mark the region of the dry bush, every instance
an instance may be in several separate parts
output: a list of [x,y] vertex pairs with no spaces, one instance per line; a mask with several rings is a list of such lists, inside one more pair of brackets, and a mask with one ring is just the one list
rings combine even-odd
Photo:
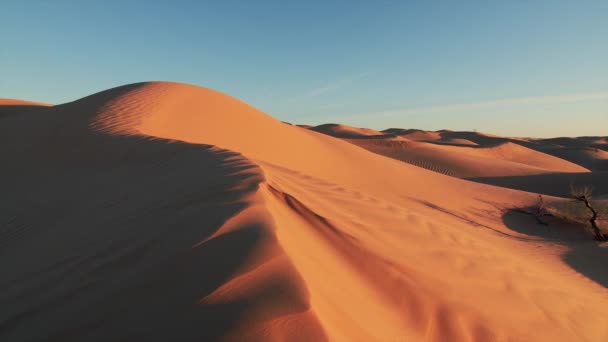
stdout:
[[[576,223],[588,224],[590,215],[588,210],[585,205],[574,200],[568,200],[570,201],[546,203],[544,208],[546,211],[554,216]],[[598,220],[606,226],[608,223],[608,200],[590,200],[591,204],[598,212]],[[608,229],[608,227],[599,226],[602,228]]]
[[573,222],[584,224],[587,229],[594,235],[596,239],[603,241],[607,239],[608,229],[608,200],[592,200],[592,188],[588,186],[581,186],[579,187],[571,186],[571,192],[572,200],[563,202],[557,202],[547,206],[546,210],[553,215],[564,219]]

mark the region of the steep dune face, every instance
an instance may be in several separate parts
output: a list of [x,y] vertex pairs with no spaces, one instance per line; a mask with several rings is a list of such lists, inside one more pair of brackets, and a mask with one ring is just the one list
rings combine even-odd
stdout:
[[[12,197],[2,199],[3,222],[0,242],[11,247],[0,250],[1,284],[6,291],[0,294],[0,337],[22,340],[47,338],[65,340],[159,340],[176,339],[381,341],[602,340],[608,338],[608,328],[603,323],[608,305],[608,291],[594,276],[602,270],[605,253],[584,235],[576,235],[575,242],[559,243],[531,233],[540,228],[524,214],[504,216],[504,209],[535,203],[535,195],[460,180],[381,156],[335,138],[280,122],[235,99],[212,90],[182,84],[154,82],[115,88],[47,111],[0,118],[0,151],[11,159],[2,184]],[[561,257],[588,246],[591,254],[583,269]]]

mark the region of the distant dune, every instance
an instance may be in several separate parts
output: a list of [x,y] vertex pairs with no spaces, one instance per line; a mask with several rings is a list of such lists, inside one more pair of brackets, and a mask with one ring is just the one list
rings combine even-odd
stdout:
[[[0,213],[0,341],[166,341],[171,340],[296,341],[608,341],[608,278],[606,273],[607,247],[592,240],[582,227],[561,221],[546,227],[517,209],[535,205],[538,195],[529,191],[538,183],[530,178],[554,174],[595,175],[583,165],[541,152],[554,142],[495,137],[478,133],[377,131],[340,125],[302,127],[281,122],[236,99],[208,88],[169,82],[145,82],[114,88],[69,103],[49,107],[39,106],[0,117],[0,152],[3,156]],[[509,185],[521,191],[450,177],[524,177],[531,186]],[[563,198],[546,196],[546,202],[565,202]],[[591,182],[606,182],[600,175]]]
[[592,186],[595,197],[599,197],[608,199],[608,172],[586,172],[584,173],[556,173],[518,176],[508,176],[471,178],[471,180],[494,185],[527,191],[542,194],[560,197],[569,197],[570,193],[571,185],[579,186],[583,186],[587,185]]
[[[581,138],[579,142],[576,138],[538,139],[505,138],[476,132],[461,132],[445,131],[429,132],[413,129],[388,129],[374,135],[361,134],[355,138],[342,133],[348,126],[340,125],[341,131],[318,129],[326,124],[309,129],[340,138],[372,152],[454,177],[472,179],[485,182],[494,182],[495,177],[516,177],[560,173],[559,182],[563,189],[553,188],[554,182],[546,183],[546,189],[540,191],[538,186],[534,186],[534,192],[563,194],[569,190],[569,184],[575,181],[578,173],[594,171],[604,171],[608,165],[608,151],[593,147],[583,147],[587,144],[595,145],[604,140],[597,138]],[[593,185],[597,185],[603,194],[604,185],[602,177],[585,177]],[[500,182],[501,186],[522,190],[527,188],[511,182]],[[555,141],[571,143],[567,146],[555,145]],[[539,179],[538,176],[528,179]],[[357,130],[350,127],[350,131]]]
[[383,136],[385,135],[381,132],[370,129],[364,128],[358,128],[350,126],[337,124],[325,124],[317,126],[311,127],[306,127],[314,131],[341,138],[360,138],[364,137],[366,138],[378,136]]
[[545,153],[570,161],[594,171],[608,171],[608,146],[604,149],[596,147],[584,147],[551,147],[544,149]]

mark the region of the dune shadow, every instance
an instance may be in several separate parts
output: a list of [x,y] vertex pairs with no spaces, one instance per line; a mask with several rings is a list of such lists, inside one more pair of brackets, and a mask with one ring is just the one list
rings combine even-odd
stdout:
[[48,106],[40,105],[0,105],[0,119],[4,117],[6,117],[10,115],[14,115],[22,113],[25,113],[48,108]]
[[541,238],[545,243],[555,243],[569,247],[567,251],[562,255],[562,259],[574,270],[592,280],[601,286],[608,287],[608,272],[605,271],[608,264],[608,246],[603,246],[593,240],[592,235],[586,231],[584,226],[577,224],[565,222],[557,218],[546,218],[548,225],[542,225],[537,222],[534,216],[523,213],[520,209],[511,209],[504,212],[502,219],[505,225],[510,229],[519,233]]
[[[135,136],[115,136],[92,132],[85,127],[43,134],[43,128],[28,131],[21,119],[15,118],[1,127],[3,166],[0,182],[0,264],[0,341],[47,340],[129,340],[168,341],[180,336],[188,340],[217,340],[234,329],[246,315],[253,322],[307,310],[308,303],[296,301],[289,306],[290,312],[278,309],[265,316],[251,318],[256,307],[249,296],[237,296],[229,302],[204,303],[200,301],[233,278],[274,258],[276,239],[263,220],[254,218],[240,224],[239,229],[213,236],[228,221],[251,206],[250,198],[264,178],[260,169],[239,154],[211,146]],[[263,299],[271,303],[276,293],[287,296],[293,285],[286,281],[266,285]]]

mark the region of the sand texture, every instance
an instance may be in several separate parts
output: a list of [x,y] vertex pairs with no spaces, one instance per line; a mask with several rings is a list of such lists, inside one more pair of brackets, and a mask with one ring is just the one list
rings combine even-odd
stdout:
[[574,177],[593,184],[599,197],[608,193],[606,165],[608,146],[605,138],[555,139],[505,138],[471,132],[360,129],[343,125],[301,126],[285,124],[232,97],[203,87],[167,82],[146,82],[114,88],[68,103],[54,106],[10,100],[0,101],[0,151],[3,161],[0,176],[0,341],[534,341],[608,341],[608,245],[594,241],[582,227],[560,221],[546,227],[518,209],[534,205],[540,192],[550,201],[566,201],[564,188]]

